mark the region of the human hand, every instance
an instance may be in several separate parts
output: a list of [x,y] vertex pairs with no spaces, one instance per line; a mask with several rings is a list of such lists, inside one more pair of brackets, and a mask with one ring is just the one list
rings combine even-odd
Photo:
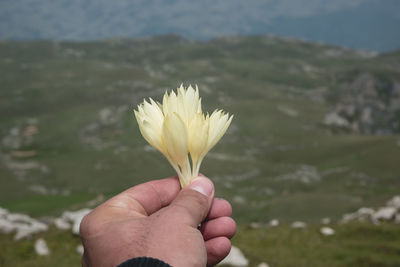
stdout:
[[[80,232],[85,251],[82,260],[83,267],[96,266],[116,266],[129,259],[142,256],[156,258],[165,262],[174,267],[201,266],[212,265],[217,263],[227,256],[231,247],[230,238],[234,235],[236,228],[234,220],[230,217],[232,211],[231,206],[226,200],[214,198],[214,185],[208,178],[200,177],[194,179],[192,183],[180,190],[180,185],[177,177],[165,178],[167,179],[156,180],[135,186],[117,195],[96,208],[84,218],[81,224]],[[201,223],[200,231],[197,227]]]

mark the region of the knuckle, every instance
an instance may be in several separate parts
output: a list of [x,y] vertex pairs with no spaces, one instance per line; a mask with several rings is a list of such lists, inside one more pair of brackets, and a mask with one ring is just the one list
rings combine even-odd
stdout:
[[101,222],[94,217],[97,217],[92,214],[94,213],[90,213],[86,215],[85,215],[81,221],[79,228],[80,236],[83,237],[89,237],[94,235],[99,232],[99,230],[101,226]]
[[84,216],[80,224],[80,236],[87,236],[89,234],[92,222],[91,221],[89,214],[85,216]]

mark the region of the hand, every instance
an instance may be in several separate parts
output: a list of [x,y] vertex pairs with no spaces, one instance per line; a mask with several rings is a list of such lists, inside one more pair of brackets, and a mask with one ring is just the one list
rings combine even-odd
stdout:
[[[84,218],[81,224],[80,232],[85,251],[82,260],[82,266],[116,266],[129,259],[143,256],[156,258],[176,267],[199,266],[214,265],[227,256],[231,247],[230,238],[234,235],[236,228],[235,222],[230,218],[232,210],[230,204],[225,200],[214,198],[214,185],[208,178],[200,177],[194,179],[192,183],[180,190],[179,180],[175,177],[152,181],[131,188],[112,198],[95,209]],[[197,228],[201,222],[200,230]]]

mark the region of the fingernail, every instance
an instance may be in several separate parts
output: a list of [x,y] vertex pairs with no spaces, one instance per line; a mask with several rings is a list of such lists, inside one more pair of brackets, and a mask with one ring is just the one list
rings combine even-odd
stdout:
[[196,178],[190,183],[189,188],[198,192],[208,197],[212,195],[213,189],[214,187],[212,183],[209,179],[203,177],[200,177]]

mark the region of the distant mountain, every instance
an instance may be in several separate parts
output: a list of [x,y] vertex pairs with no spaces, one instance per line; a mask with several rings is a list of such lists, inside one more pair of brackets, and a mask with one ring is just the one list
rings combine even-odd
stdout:
[[338,0],[331,1],[317,0],[248,0],[214,1],[210,0],[198,1],[170,0],[166,1],[154,0],[120,0],[116,1],[102,0],[30,0],[21,1],[2,0],[0,4],[0,39],[26,39],[90,40],[118,37],[136,37],[170,33],[174,33],[197,39],[207,39],[222,35],[236,35],[269,34],[289,36],[345,46],[352,48],[380,51],[394,50],[400,47],[400,0],[356,0],[352,1]]

